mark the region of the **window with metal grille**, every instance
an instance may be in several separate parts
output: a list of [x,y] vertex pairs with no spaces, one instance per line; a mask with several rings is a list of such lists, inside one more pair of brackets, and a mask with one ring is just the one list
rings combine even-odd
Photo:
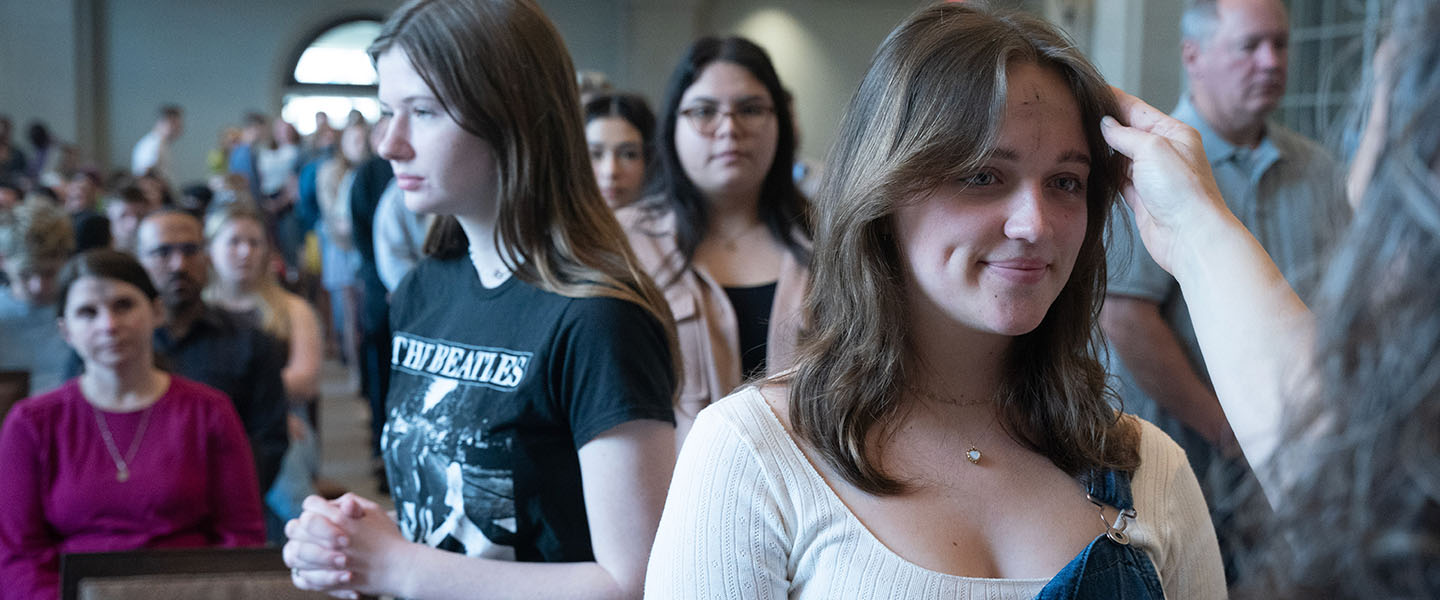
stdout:
[[1369,79],[1374,52],[1381,40],[1384,20],[1395,0],[1294,0],[1289,3],[1291,29],[1287,93],[1274,117],[1287,126],[1309,137],[1332,145],[1341,144],[1340,135],[1347,109],[1358,87]]

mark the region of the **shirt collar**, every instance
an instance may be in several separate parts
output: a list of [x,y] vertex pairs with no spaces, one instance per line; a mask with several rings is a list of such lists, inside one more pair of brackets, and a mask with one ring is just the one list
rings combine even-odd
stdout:
[[1232,144],[1214,130],[1211,126],[1199,113],[1188,94],[1184,94],[1172,114],[1176,118],[1195,128],[1201,135],[1207,159],[1212,166],[1234,159],[1248,170],[1255,166],[1262,172],[1285,156],[1280,147],[1275,144],[1271,133],[1276,128],[1267,121],[1265,134],[1255,148],[1242,148]]
[[212,331],[222,331],[226,326],[226,320],[218,309],[208,304],[204,304],[200,315],[182,337],[173,340],[167,328],[161,327],[156,328],[155,334],[156,340],[166,347],[172,347],[185,341],[205,334]]

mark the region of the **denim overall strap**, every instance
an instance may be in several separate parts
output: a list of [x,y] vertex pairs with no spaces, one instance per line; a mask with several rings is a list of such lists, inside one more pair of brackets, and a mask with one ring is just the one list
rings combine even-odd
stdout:
[[1108,470],[1100,473],[1092,473],[1087,482],[1087,492],[1093,499],[1122,511],[1133,510],[1133,499],[1130,488],[1130,474]]
[[1037,595],[1036,600],[1162,600],[1164,596],[1157,573],[1149,556],[1129,543],[1129,538],[1124,530],[1135,518],[1129,474],[1112,471],[1091,474],[1087,483],[1087,491],[1092,502],[1115,508],[1118,512],[1112,521],[1101,515],[1107,526],[1107,532],[1099,536],[1057,574]]

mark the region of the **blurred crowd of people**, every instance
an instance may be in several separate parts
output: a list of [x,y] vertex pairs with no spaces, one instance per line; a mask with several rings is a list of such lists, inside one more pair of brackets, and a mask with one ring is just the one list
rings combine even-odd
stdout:
[[[281,543],[296,586],[343,596],[457,597],[471,591],[575,597],[1020,598],[1424,597],[1440,590],[1436,426],[1436,286],[1422,274],[1436,261],[1437,70],[1434,2],[1402,0],[1355,113],[1359,143],[1343,158],[1272,119],[1285,93],[1290,45],[1288,14],[1280,0],[1193,0],[1179,23],[1186,93],[1168,115],[1110,86],[1061,31],[1034,16],[970,2],[921,7],[884,40],[844,114],[823,165],[800,159],[796,104],[762,45],[742,37],[702,37],[685,49],[658,104],[574,67],[553,25],[530,0],[413,0],[395,12],[372,45],[383,117],[316,115],[313,135],[258,112],[221,131],[207,181],[177,185],[172,147],[186,127],[183,107],[163,105],[124,169],[103,173],[37,122],[16,142],[11,118],[0,116],[0,390],[14,402],[0,441],[0,563],[0,598],[52,594],[61,553],[143,547]],[[397,511],[392,517],[364,495],[331,490],[318,478],[317,402],[326,358],[349,366],[372,417],[372,463]],[[80,505],[80,493],[124,498],[118,519]],[[192,458],[163,470],[156,453]],[[148,501],[186,510],[142,511]]]

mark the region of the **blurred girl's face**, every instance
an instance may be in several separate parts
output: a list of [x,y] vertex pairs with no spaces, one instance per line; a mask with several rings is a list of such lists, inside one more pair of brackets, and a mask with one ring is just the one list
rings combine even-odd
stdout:
[[379,84],[378,98],[388,122],[378,148],[380,155],[390,161],[394,171],[396,184],[404,193],[406,207],[417,213],[449,215],[487,220],[493,219],[498,207],[498,168],[494,151],[489,143],[462,128],[448,113],[435,94],[415,70],[403,49],[396,47],[381,54],[376,62]]
[[266,234],[262,225],[254,220],[242,218],[230,219],[210,242],[211,261],[219,279],[226,284],[247,286],[258,282],[264,274],[268,257],[268,244]]
[[9,210],[20,204],[22,200],[21,196],[18,191],[11,188],[0,188],[0,210]]
[[368,133],[365,127],[357,125],[352,125],[343,131],[340,143],[341,151],[348,162],[353,165],[357,165],[369,157]]
[[679,160],[686,174],[702,193],[711,198],[750,194],[758,195],[776,154],[779,133],[775,102],[763,84],[743,66],[727,61],[715,61],[704,67],[695,81],[681,96],[674,132],[674,143]]
[[281,145],[293,145],[299,143],[299,137],[298,132],[294,127],[284,120],[278,119],[275,121],[273,134],[277,143]]
[[54,303],[57,293],[55,286],[58,273],[64,264],[64,259],[34,259],[22,260],[20,256],[0,263],[0,268],[9,280],[9,293],[17,300],[35,306],[44,306]]
[[74,281],[69,288],[63,313],[59,321],[61,334],[85,363],[87,371],[95,367],[111,369],[139,360],[151,361],[151,339],[155,328],[162,322],[163,314],[160,301],[148,299],[137,286],[115,279],[86,276]]
[[594,118],[586,124],[586,135],[591,163],[602,195],[613,209],[635,202],[641,192],[645,176],[643,141],[640,131],[623,118],[616,116]]

